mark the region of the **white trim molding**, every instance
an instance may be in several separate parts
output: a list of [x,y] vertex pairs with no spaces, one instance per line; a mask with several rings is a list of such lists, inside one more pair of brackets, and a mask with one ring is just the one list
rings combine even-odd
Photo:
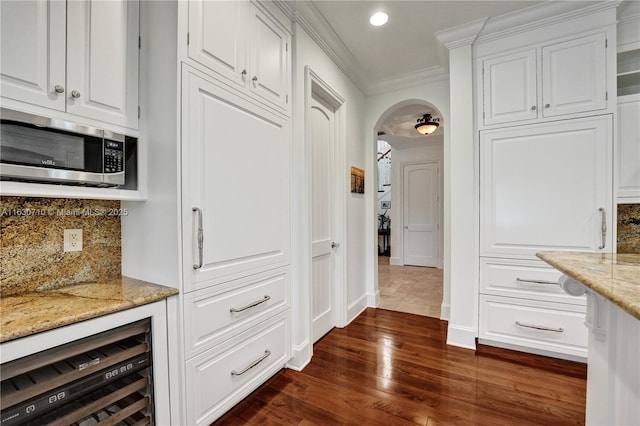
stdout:
[[448,326],[447,340],[446,344],[469,349],[476,350],[476,331],[474,328],[451,325]]
[[293,370],[297,371],[301,371],[308,365],[311,360],[312,356],[312,346],[307,338],[299,345],[294,345],[292,348],[292,356],[290,360],[286,363],[286,367]]

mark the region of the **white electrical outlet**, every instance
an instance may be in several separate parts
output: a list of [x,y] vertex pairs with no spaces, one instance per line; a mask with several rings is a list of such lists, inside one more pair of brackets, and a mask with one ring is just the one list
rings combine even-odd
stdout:
[[82,229],[64,229],[64,252],[82,251],[83,247],[83,242]]

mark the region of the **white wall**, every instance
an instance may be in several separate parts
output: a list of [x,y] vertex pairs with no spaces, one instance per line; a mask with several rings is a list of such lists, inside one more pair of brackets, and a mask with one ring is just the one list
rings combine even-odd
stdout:
[[[439,111],[444,130],[444,139],[443,144],[445,148],[449,143],[449,79],[445,77],[391,92],[371,96],[366,99],[366,118],[365,131],[366,159],[367,163],[365,184],[370,187],[376,183],[375,172],[377,166],[376,149],[377,132],[380,125],[400,107],[413,104],[423,104],[432,106]],[[379,300],[377,265],[377,205],[377,197],[372,193],[367,193],[367,204],[366,225],[367,229],[366,256],[366,286],[369,306],[378,306]],[[443,233],[444,237],[443,246],[445,262],[442,313],[442,318],[447,320],[449,313],[449,302],[450,272],[446,266],[449,255],[449,193],[450,193],[447,164],[443,162],[444,175],[443,186]]]
[[[311,240],[310,179],[305,138],[305,95],[310,89],[306,87],[305,68],[307,67],[346,101],[342,104],[344,121],[341,125],[344,131],[343,162],[336,171],[344,186],[346,219],[341,245],[337,252],[338,256],[343,256],[345,290],[344,294],[349,310],[341,312],[338,325],[343,327],[366,307],[366,235],[365,218],[367,214],[366,197],[377,193],[375,183],[369,180],[365,189],[366,195],[350,194],[350,165],[365,169],[367,164],[364,132],[365,98],[361,92],[317,45],[299,23],[295,23],[293,42],[293,89],[292,93],[293,119],[293,138],[292,157],[293,165],[292,194],[294,207],[293,216],[292,268],[293,282],[292,308],[293,312],[293,357],[289,365],[295,369],[300,369],[309,361],[312,354],[310,289],[311,283]],[[368,170],[366,176],[370,179],[371,174]]]

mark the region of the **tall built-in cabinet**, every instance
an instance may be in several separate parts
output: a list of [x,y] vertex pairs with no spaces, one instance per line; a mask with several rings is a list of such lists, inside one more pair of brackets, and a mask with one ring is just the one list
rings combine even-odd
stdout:
[[[149,199],[145,206],[130,205],[130,215],[123,219],[123,268],[125,273],[157,282],[170,275],[181,292],[177,304],[170,309],[169,320],[175,320],[171,334],[172,388],[177,391],[172,412],[173,424],[208,425],[284,366],[290,357],[290,205],[291,137],[290,110],[291,24],[273,3],[192,0],[167,2],[143,1],[141,5],[142,29],[141,69],[154,75],[142,85],[141,136],[154,146],[149,167]],[[149,247],[142,239],[152,232],[155,243]],[[165,253],[179,248],[175,259]]]
[[[640,203],[640,122],[638,118],[640,114],[640,48],[620,51],[617,56],[617,79],[618,85],[617,112],[616,165],[615,182],[616,196],[618,203]],[[635,46],[640,45],[640,40],[636,40]]]
[[479,223],[479,338],[482,343],[573,359],[587,359],[588,330],[584,325],[585,299],[564,295],[558,283],[561,274],[536,258],[535,253],[543,251],[611,252],[615,250],[613,243],[613,152],[614,114],[616,107],[615,64],[616,16],[615,6],[578,14],[561,24],[552,22],[533,24],[520,32],[512,31],[505,35],[480,39],[474,46],[476,94],[477,99]]

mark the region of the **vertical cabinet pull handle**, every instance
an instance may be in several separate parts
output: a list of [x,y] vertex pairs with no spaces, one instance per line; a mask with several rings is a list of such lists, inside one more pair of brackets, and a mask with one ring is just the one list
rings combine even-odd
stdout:
[[606,216],[606,212],[604,208],[600,207],[599,210],[601,217],[601,244],[598,248],[602,250],[603,249],[605,248],[606,242],[607,231]]
[[193,265],[193,269],[200,269],[203,264],[203,248],[204,240],[203,229],[202,210],[197,207],[192,207],[192,211],[197,213],[198,217],[198,229],[197,233],[198,249],[198,263]]

